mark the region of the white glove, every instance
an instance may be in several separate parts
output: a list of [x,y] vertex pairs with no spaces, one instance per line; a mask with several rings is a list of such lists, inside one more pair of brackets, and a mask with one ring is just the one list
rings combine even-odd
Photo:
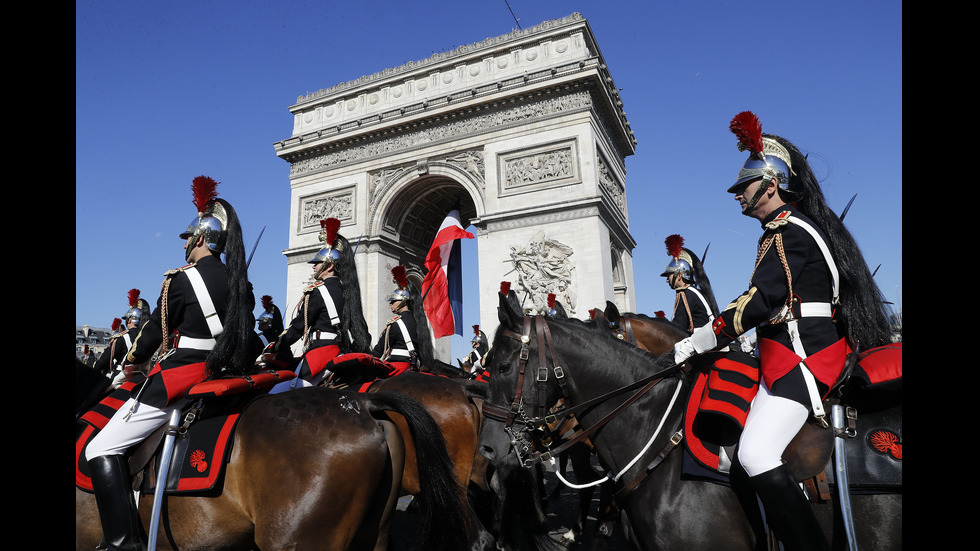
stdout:
[[689,337],[677,342],[674,346],[674,361],[676,365],[680,365],[690,357],[696,354],[696,351],[692,339]]

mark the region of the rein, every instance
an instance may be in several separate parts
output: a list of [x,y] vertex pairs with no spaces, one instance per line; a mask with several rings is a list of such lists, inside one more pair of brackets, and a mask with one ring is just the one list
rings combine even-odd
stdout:
[[[667,375],[682,368],[676,365],[661,370],[639,380],[571,407],[564,407],[560,411],[548,413],[545,401],[549,373],[546,357],[546,348],[551,351],[555,375],[567,405],[569,401],[564,371],[561,366],[550,330],[544,317],[540,316],[525,316],[522,335],[504,330],[502,335],[520,342],[521,347],[519,355],[520,363],[516,388],[509,408],[486,402],[483,406],[483,414],[488,418],[504,422],[506,431],[512,435],[512,443],[516,444],[517,438],[511,428],[515,419],[519,414],[527,432],[538,431],[547,435],[549,426],[617,396],[632,391],[637,390],[612,411],[587,429],[580,428],[560,445],[542,453],[536,450],[527,458],[521,461],[526,468],[536,463],[550,460],[576,443],[584,439],[606,424],[651,389]],[[538,365],[536,374],[537,400],[537,416],[529,417],[524,414],[523,392],[528,360],[530,356],[529,344],[533,324],[538,342]],[[533,450],[533,444],[527,447]]]

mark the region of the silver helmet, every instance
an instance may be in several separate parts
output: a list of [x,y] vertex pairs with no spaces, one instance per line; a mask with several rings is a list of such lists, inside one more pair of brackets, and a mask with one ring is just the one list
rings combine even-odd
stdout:
[[182,239],[203,236],[209,250],[216,253],[223,253],[227,237],[228,219],[227,213],[221,202],[217,200],[216,186],[218,182],[207,176],[197,176],[192,183],[193,201],[198,210],[198,214],[189,224],[185,230],[178,236]]
[[785,192],[794,193],[789,188],[789,177],[794,174],[789,152],[773,138],[763,136],[760,122],[756,115],[749,111],[745,111],[735,116],[730,124],[730,130],[739,138],[738,149],[742,151],[750,150],[750,155],[741,167],[734,184],[728,189],[728,193],[737,193],[743,185],[761,178],[768,182],[774,177],[780,189]]
[[139,326],[143,316],[143,303],[146,303],[140,297],[140,290],[135,288],[128,291],[128,296],[129,308],[123,316],[122,318],[123,322],[127,324],[131,322]]
[[683,248],[684,242],[684,238],[677,234],[673,234],[664,239],[668,254],[672,257],[670,261],[661,275],[661,277],[665,277],[678,272],[685,280],[693,280],[692,258],[689,252]]
[[389,303],[404,301],[407,301],[411,299],[411,293],[409,289],[406,268],[400,265],[394,267],[391,271],[396,288],[389,295],[387,299]]
[[328,218],[321,221],[321,230],[319,235],[319,239],[324,245],[308,263],[311,264],[324,264],[321,268],[314,276],[318,276],[320,272],[328,266],[333,264],[340,259],[340,251],[343,245],[338,238],[339,234],[340,220],[335,218]]
[[480,330],[478,324],[472,326],[474,332],[474,336],[471,340],[471,346],[476,347],[480,345],[486,338],[484,334]]

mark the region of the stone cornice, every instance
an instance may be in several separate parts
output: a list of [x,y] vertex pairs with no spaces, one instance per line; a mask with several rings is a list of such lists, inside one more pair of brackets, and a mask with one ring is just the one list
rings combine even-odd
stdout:
[[438,122],[516,98],[525,101],[528,95],[572,84],[592,86],[600,104],[612,117],[605,122],[623,157],[635,152],[636,140],[625,116],[621,99],[585,20],[575,14],[534,31],[530,29],[454,50],[454,55],[435,57],[417,65],[410,64],[355,81],[357,86],[346,83],[331,94],[324,93],[301,105],[295,106],[293,137],[273,143],[278,155],[289,162],[329,149],[348,147],[352,144]]
[[403,76],[410,73],[428,70],[440,64],[457,61],[464,58],[476,57],[489,51],[502,49],[517,41],[522,41],[534,36],[564,28],[585,21],[582,15],[577,12],[560,19],[553,19],[527,29],[518,29],[504,35],[487,38],[482,41],[461,46],[449,51],[437,53],[423,60],[409,62],[397,67],[387,69],[311,93],[299,96],[293,109],[301,107],[321,99],[337,95],[354,89],[371,85],[387,79]]

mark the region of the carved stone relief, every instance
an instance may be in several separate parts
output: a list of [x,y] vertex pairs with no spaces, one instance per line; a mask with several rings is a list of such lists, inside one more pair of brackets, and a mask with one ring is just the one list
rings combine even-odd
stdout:
[[361,161],[372,157],[388,155],[394,152],[446,141],[457,140],[462,136],[483,132],[525,122],[529,120],[591,107],[593,102],[589,91],[579,91],[556,97],[551,97],[509,108],[497,110],[459,119],[437,126],[405,132],[397,136],[381,139],[374,142],[350,147],[325,153],[291,163],[290,168],[290,176],[297,176],[351,162]]
[[320,231],[320,221],[327,218],[338,218],[342,223],[354,222],[354,190],[353,186],[345,190],[328,192],[300,199],[300,212],[298,233],[303,233],[309,231]]
[[580,182],[575,140],[558,145],[550,144],[531,149],[503,153],[498,156],[499,161],[498,168],[501,195],[528,190]]
[[520,246],[511,246],[511,260],[518,275],[518,284],[531,301],[530,307],[533,311],[543,313],[548,311],[547,302],[547,294],[554,293],[568,313],[574,313],[577,303],[577,296],[572,287],[572,273],[574,265],[570,258],[574,252],[572,248],[556,240],[547,238],[543,230],[537,233],[527,244]]
[[625,217],[626,214],[626,200],[625,193],[623,188],[611,172],[602,155],[598,153],[597,157],[598,179],[600,188],[610,197]]

